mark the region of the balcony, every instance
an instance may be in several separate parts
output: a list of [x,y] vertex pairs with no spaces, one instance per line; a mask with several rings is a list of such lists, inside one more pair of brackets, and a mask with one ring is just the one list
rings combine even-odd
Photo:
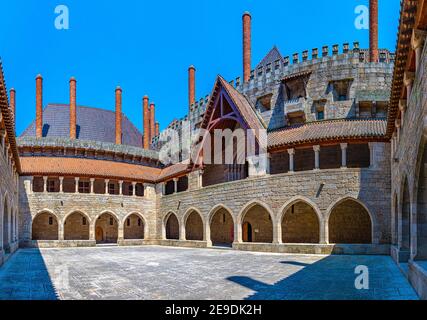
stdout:
[[304,97],[300,97],[302,98],[297,98],[289,100],[284,102],[284,111],[286,116],[297,116],[305,114],[306,100]]

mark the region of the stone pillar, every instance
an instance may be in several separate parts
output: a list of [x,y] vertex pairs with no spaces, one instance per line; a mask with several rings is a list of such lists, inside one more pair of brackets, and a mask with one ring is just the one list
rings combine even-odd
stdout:
[[198,188],[201,188],[199,189],[203,188],[203,170],[199,170],[198,173]]
[[79,179],[77,176],[75,179],[75,192],[76,194],[79,193]]
[[110,181],[109,179],[105,179],[105,194],[108,195],[109,193],[109,181]]
[[59,225],[58,238],[61,242],[62,241],[64,240],[64,222],[66,221],[60,222],[62,221],[58,221]]
[[413,50],[415,50],[416,60],[416,72],[418,72],[419,68],[420,68],[422,52],[427,34],[427,32],[422,30],[414,29],[413,32],[411,40],[411,45]]
[[60,184],[60,188],[59,192],[61,193],[65,192],[63,190],[63,185],[64,177],[59,177]]
[[133,197],[137,196],[136,195],[136,185],[137,183],[136,182],[132,182],[133,193]]
[[294,172],[294,161],[295,149],[288,149],[287,152],[288,150],[289,158],[289,172]]
[[232,243],[236,243],[239,244],[243,242],[242,235],[242,225],[241,221],[237,221],[234,225],[234,242]]
[[123,241],[124,239],[124,225],[120,224],[118,227],[118,241]]
[[184,241],[186,240],[185,223],[183,222],[179,222],[179,239],[180,241]]
[[369,146],[370,154],[370,168],[372,169],[377,168],[375,153],[376,149],[376,143],[373,143],[371,142],[367,145]]
[[43,192],[46,193],[47,193],[47,182],[48,178],[47,176],[43,176],[43,181],[44,183],[43,188]]
[[90,180],[90,193],[93,194],[94,194],[94,184],[95,180],[96,179],[92,178]]
[[341,150],[342,163],[341,166],[342,168],[346,168],[347,166],[347,152],[348,144],[346,143],[342,143],[340,144]]
[[413,84],[415,77],[415,73],[411,72],[404,72],[404,84],[407,90],[407,99],[409,103],[412,91]]
[[273,244],[280,244],[282,243],[282,239],[281,222],[279,221],[275,221],[276,219],[273,221],[272,219],[273,231]]
[[166,182],[162,182],[161,184],[161,188],[162,196],[166,195]]
[[178,192],[178,178],[175,178],[173,179],[174,183],[174,194]]
[[320,145],[317,145],[313,146],[313,149],[315,153],[315,170],[319,170],[320,168]]
[[29,191],[31,191],[28,193],[33,194],[34,191],[33,186],[34,177],[31,177],[29,181],[29,185],[30,189]]
[[123,182],[121,179],[119,182],[119,195],[123,195]]

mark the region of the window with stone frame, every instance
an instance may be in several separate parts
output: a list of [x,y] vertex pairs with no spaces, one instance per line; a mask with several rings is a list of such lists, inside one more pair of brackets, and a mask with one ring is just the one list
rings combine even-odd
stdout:
[[116,185],[113,183],[109,183],[108,188],[108,192],[109,194],[114,195],[116,192]]
[[350,100],[350,90],[353,79],[342,79],[344,80],[339,80],[331,81],[328,86],[327,93],[328,94],[332,92],[334,102],[346,101]]

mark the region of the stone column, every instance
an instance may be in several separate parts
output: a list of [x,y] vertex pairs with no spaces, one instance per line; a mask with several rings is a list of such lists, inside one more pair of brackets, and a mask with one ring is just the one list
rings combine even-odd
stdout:
[[77,176],[75,179],[75,193],[79,193],[79,179]]
[[234,225],[234,239],[233,243],[235,243],[239,244],[243,242],[242,235],[242,225],[241,221],[237,221]]
[[412,91],[413,84],[415,77],[415,73],[413,72],[404,72],[404,84],[407,90],[407,100],[410,101],[410,99]]
[[294,172],[294,161],[295,149],[288,149],[287,152],[288,150],[289,158],[289,172]]
[[44,185],[43,186],[43,192],[46,193],[47,193],[47,182],[48,178],[47,176],[43,176]]
[[58,239],[61,241],[65,240],[64,239],[64,220],[63,222],[59,221],[58,222],[60,225],[59,226]]
[[29,181],[30,188],[30,192],[28,193],[33,194],[34,190],[33,192],[34,188],[33,190],[33,185],[34,177],[31,177]]
[[137,183],[136,182],[132,182],[133,194],[132,194],[134,198],[136,195],[136,185]]
[[198,173],[198,188],[203,188],[203,170],[199,170]]
[[162,182],[161,184],[162,192],[162,196],[166,195],[166,182]]
[[94,194],[94,184],[95,180],[96,179],[92,178],[90,180],[90,193],[93,194]]
[[174,194],[178,192],[178,178],[175,178],[173,179],[174,183]]
[[415,50],[416,60],[416,72],[418,72],[419,68],[420,68],[422,52],[427,34],[427,32],[422,30],[414,29],[413,32],[411,40],[411,45],[413,50]]
[[314,148],[313,149],[315,153],[315,168],[313,169],[318,170],[320,169],[320,159],[319,161],[320,157],[319,158],[320,154],[320,145],[316,145],[312,147]]
[[63,189],[63,185],[64,177],[59,177],[60,184],[60,188],[59,192],[62,193],[64,193]]
[[184,222],[179,222],[179,240],[181,241],[185,241],[186,239],[185,225]]
[[123,182],[121,179],[119,182],[119,195],[123,195]]
[[281,226],[281,222],[277,221],[275,221],[276,219],[273,221],[272,219],[273,231],[273,244],[281,244],[282,242],[282,235]]
[[105,195],[108,195],[109,193],[109,181],[110,181],[109,179],[105,179]]
[[348,144],[346,143],[342,143],[340,144],[341,150],[342,163],[341,166],[343,168],[347,168],[347,152]]

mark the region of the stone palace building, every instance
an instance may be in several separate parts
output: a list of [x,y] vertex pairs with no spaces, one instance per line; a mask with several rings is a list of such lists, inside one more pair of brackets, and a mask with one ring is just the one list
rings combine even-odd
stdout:
[[[142,100],[143,120],[142,133],[122,112],[122,88],[115,89],[115,112],[77,105],[77,81],[72,77],[69,83],[70,101],[66,104],[43,104],[43,77],[36,77],[36,118],[19,137],[15,137],[15,89],[7,91],[3,72],[0,73],[0,173],[0,266],[20,247],[71,247],[113,243],[120,245],[159,245],[193,247],[229,246],[237,250],[287,253],[392,255],[422,298],[427,298],[427,154],[425,146],[427,135],[427,47],[425,43],[427,31],[427,0],[402,0],[400,21],[395,53],[378,48],[378,0],[370,0],[370,47],[364,50],[355,42],[282,56],[275,46],[254,69],[251,59],[251,14],[243,14],[243,76],[230,81],[218,76],[209,95],[196,101],[196,68],[189,67],[189,92],[188,115],[173,122],[161,133],[155,118],[155,107],[146,95]],[[231,145],[232,164],[211,164],[203,138],[195,160],[189,161],[181,152],[176,155],[181,161],[170,165],[163,163],[161,153],[168,131],[176,130],[180,144],[185,143],[184,124],[189,124],[192,132],[200,130],[213,134],[218,129],[235,131],[241,129],[266,133],[267,166],[259,166],[261,138],[257,136],[255,157],[249,157],[246,150],[239,154],[232,139],[225,142],[222,152]]]

